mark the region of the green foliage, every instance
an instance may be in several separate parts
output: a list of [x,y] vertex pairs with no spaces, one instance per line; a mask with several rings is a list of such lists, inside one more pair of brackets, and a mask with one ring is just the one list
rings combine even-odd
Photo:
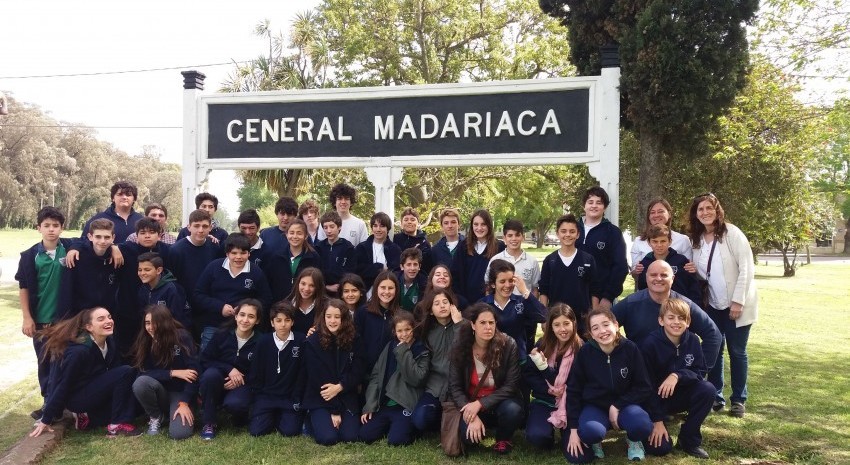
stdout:
[[141,211],[147,203],[156,202],[166,205],[171,215],[169,223],[173,229],[179,225],[182,200],[180,165],[159,162],[160,155],[154,147],[146,146],[138,156],[131,156],[96,138],[93,130],[56,121],[36,106],[20,102],[10,97],[9,102],[10,113],[0,125],[0,227],[27,227],[34,224],[36,213],[43,206],[53,202],[66,215],[66,228],[79,228],[92,214],[107,207],[110,203],[109,188],[117,180],[127,180],[137,185],[139,194],[135,207]]
[[243,181],[242,185],[237,191],[237,195],[240,201],[239,208],[240,212],[250,209],[254,209],[259,210],[274,204],[277,200],[277,196],[263,185],[255,181]]

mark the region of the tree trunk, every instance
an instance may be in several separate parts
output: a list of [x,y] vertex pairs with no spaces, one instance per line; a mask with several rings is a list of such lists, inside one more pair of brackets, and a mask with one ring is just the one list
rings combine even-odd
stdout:
[[[780,249],[783,257],[784,277],[791,277],[795,276],[795,265],[797,252],[796,248],[785,244],[783,244]],[[789,255],[793,250],[793,260],[789,259]]]
[[844,245],[843,253],[848,254],[850,254],[850,219],[849,217],[845,224]]
[[643,213],[647,205],[653,198],[661,195],[662,178],[661,153],[662,136],[650,130],[640,130],[640,162],[636,204],[636,219],[637,231],[642,231],[645,226],[645,219]]

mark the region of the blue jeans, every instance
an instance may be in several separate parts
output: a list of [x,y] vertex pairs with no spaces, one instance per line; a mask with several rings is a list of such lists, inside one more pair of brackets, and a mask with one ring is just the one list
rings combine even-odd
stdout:
[[203,353],[207,345],[219,329],[218,327],[212,326],[204,326],[201,333],[199,352],[199,354]]
[[734,320],[729,319],[730,308],[720,310],[709,307],[707,312],[718,328],[725,342],[721,344],[721,349],[714,367],[709,372],[707,377],[716,389],[715,401],[724,403],[723,390],[724,386],[723,373],[724,368],[723,353],[724,344],[729,351],[730,374],[732,389],[731,402],[745,403],[747,398],[748,355],[746,351],[751,325],[737,327]]
[[[653,424],[647,412],[640,405],[630,404],[620,410],[617,421],[621,429],[625,430],[627,438],[632,441],[641,441],[647,453],[660,456],[669,453],[672,448],[672,444],[669,440],[663,441],[660,447],[652,447],[648,445],[647,440],[653,428]],[[607,409],[603,410],[593,405],[585,405],[579,416],[578,434],[581,442],[588,445],[599,443],[603,440],[611,426]],[[572,456],[565,447],[564,454],[569,463],[579,464],[593,462],[594,456],[591,447],[582,447],[583,453],[579,456]]]
[[439,431],[441,426],[442,407],[440,402],[436,397],[426,391],[421,396],[413,412],[412,420],[415,427],[419,432],[434,431]]
[[[512,399],[505,399],[498,404],[493,411],[481,410],[478,415],[487,429],[488,437],[491,430],[495,430],[495,437],[496,441],[510,441],[515,431],[522,426],[524,419],[524,414],[523,407],[516,401]],[[460,424],[461,436],[467,443],[467,424],[462,418]]]

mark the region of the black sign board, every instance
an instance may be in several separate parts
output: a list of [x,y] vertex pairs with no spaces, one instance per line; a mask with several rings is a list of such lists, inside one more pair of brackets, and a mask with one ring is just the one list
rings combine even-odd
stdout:
[[264,103],[225,103],[212,100],[208,102],[207,159],[414,156],[468,154],[566,153],[589,152],[589,88],[530,91],[508,93],[391,97],[351,99],[297,101],[279,101]]

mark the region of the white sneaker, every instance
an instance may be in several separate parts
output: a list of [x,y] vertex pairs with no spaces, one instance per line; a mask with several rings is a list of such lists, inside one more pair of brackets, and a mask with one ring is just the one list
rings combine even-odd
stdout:
[[163,419],[161,416],[156,418],[152,417],[149,420],[147,432],[148,435],[159,435]]

